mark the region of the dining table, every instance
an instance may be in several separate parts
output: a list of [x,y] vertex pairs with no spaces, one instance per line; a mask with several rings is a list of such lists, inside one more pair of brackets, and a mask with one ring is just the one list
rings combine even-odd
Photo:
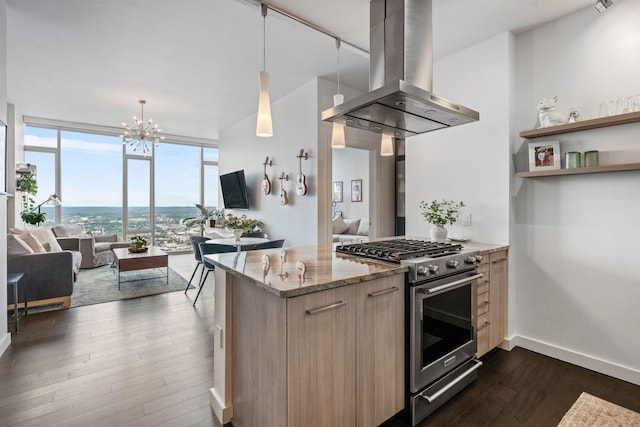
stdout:
[[211,243],[214,244],[218,244],[231,246],[235,246],[238,252],[242,251],[242,246],[252,245],[269,242],[270,240],[266,238],[250,237],[241,237],[240,240],[237,240],[233,237],[224,237],[220,238],[213,238],[202,243],[207,244]]

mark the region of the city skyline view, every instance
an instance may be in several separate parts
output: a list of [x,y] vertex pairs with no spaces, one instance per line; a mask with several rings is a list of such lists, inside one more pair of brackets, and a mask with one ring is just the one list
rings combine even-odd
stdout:
[[[199,215],[199,211],[195,205],[200,202],[201,169],[204,174],[204,205],[209,209],[218,208],[218,150],[214,147],[202,147],[163,142],[154,151],[154,157],[141,157],[128,146],[123,147],[121,137],[60,130],[60,147],[58,147],[58,129],[25,127],[25,162],[36,166],[37,194],[33,197],[36,206],[48,199],[50,195],[57,194],[61,202],[60,218],[56,218],[56,208],[45,204],[39,209],[46,214],[45,226],[60,224],[79,224],[87,231],[98,234],[118,234],[120,240],[138,234],[149,238],[153,237],[155,245],[169,251],[191,250],[189,235],[200,234],[200,229],[188,229],[181,223],[182,219]],[[151,231],[150,204],[154,201],[154,229]],[[56,167],[60,167],[59,182],[56,187]],[[123,229],[125,215],[127,219],[128,230]],[[127,193],[127,201],[122,197]]]

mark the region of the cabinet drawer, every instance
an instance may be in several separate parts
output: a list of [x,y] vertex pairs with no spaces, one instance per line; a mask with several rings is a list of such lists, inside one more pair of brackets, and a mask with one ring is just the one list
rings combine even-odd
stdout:
[[481,261],[478,265],[478,268],[483,268],[481,267],[485,266],[489,265],[489,253],[487,252],[483,252],[479,254],[482,257]]
[[479,297],[489,291],[489,280],[486,278],[482,278],[478,280],[477,285],[477,293],[478,297]]
[[489,312],[490,307],[489,298],[489,293],[486,293],[479,297],[477,301],[477,316],[479,316],[488,312]]
[[489,314],[488,313],[484,313],[482,314],[477,316],[477,322],[476,322],[478,334],[481,330],[488,329],[488,328],[490,324],[489,318]]
[[477,356],[479,357],[483,355],[489,351],[489,327],[485,327],[482,329],[478,329],[477,334]]
[[490,268],[490,264],[487,262],[487,263],[478,265],[478,272],[482,274],[486,277],[488,277],[489,272]]

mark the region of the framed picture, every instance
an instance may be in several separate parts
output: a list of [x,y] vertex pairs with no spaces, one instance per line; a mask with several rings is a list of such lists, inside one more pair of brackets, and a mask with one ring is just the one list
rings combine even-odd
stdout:
[[362,179],[351,180],[351,201],[354,202],[362,202]]
[[337,182],[333,182],[333,194],[332,198],[333,202],[340,203],[344,202],[343,201],[343,182],[341,181],[335,181]]
[[533,142],[529,143],[529,171],[539,171],[546,170],[561,169],[561,162],[560,141],[547,141],[545,142]]

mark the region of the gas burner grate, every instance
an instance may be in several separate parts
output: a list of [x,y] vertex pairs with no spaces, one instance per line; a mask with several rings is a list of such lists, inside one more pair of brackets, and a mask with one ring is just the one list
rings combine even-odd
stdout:
[[336,248],[336,252],[382,260],[394,262],[398,263],[403,260],[424,256],[437,257],[449,255],[457,253],[462,250],[462,245],[449,243],[438,243],[419,240],[405,239],[398,239],[394,240],[388,240],[353,244],[339,245]]

